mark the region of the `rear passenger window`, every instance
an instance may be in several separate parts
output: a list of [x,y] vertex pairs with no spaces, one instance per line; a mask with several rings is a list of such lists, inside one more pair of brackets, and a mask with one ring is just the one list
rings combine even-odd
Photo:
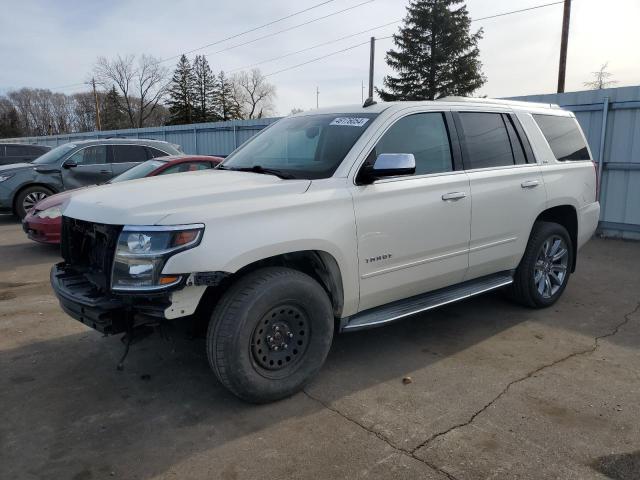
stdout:
[[416,163],[415,175],[452,171],[452,158],[448,135],[443,115],[439,113],[421,113],[408,116],[399,120],[385,133],[376,146],[374,152],[374,158],[383,153],[410,153],[414,155]]
[[470,112],[460,112],[459,116],[462,132],[462,143],[464,155],[465,170],[514,165],[514,158],[508,133],[502,114],[498,113]]
[[527,162],[521,140],[513,124],[513,119],[508,116],[504,114],[503,119],[507,128],[508,133],[511,144],[512,149],[514,158],[516,164],[526,164]]
[[546,139],[556,159],[560,161],[570,161],[591,160],[587,146],[579,129],[577,122],[574,118],[548,115],[534,114],[533,117],[537,123]]
[[114,163],[138,163],[143,162],[147,160],[147,154],[144,146],[136,145],[114,145],[113,147]]

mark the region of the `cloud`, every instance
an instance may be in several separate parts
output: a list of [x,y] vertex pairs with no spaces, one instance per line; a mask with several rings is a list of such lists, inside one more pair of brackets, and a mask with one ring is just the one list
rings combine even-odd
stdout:
[[[49,88],[81,83],[88,79],[96,57],[146,53],[161,58],[167,58],[317,4],[320,0],[277,0],[269,2],[250,0],[231,2],[197,0],[163,1],[116,0],[107,2],[25,0],[11,5],[10,14],[0,17],[0,91],[25,86]],[[488,82],[480,91],[491,96],[505,96],[553,92],[556,82],[562,6],[558,5],[520,14],[474,23],[473,28],[483,27],[486,35],[479,46]],[[404,17],[406,0],[376,0],[367,5],[249,45],[216,54],[218,50],[358,4],[364,0],[338,0],[264,29],[204,49],[214,70],[230,70],[331,40]],[[617,0],[616,9],[604,9],[598,0],[574,1],[569,49],[567,89],[580,89],[591,73],[607,60],[619,85],[639,83],[639,55],[628,41],[635,36],[635,19],[640,18],[640,6],[636,0]],[[367,45],[270,77],[279,92],[276,104],[281,115],[296,107],[307,109],[315,107],[317,86],[320,90],[320,106],[361,102],[361,81],[366,83],[368,67],[368,49]],[[268,74],[365,41],[372,35],[365,34],[260,66],[264,74]],[[500,1],[468,0],[468,8],[474,18],[545,3],[537,0],[504,0]],[[376,85],[389,71],[384,62],[384,52],[393,45],[388,39],[377,45]],[[391,35],[398,27],[390,26],[372,33],[379,37]],[[70,93],[84,87],[69,87],[61,90]],[[166,64],[173,67],[173,60]]]

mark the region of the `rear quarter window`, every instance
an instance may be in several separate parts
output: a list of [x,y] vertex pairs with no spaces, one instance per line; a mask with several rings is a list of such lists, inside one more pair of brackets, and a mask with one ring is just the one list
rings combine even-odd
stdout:
[[591,160],[587,146],[581,133],[577,122],[573,117],[569,117],[535,114],[532,116],[540,128],[548,143],[555,157],[559,161],[574,161]]

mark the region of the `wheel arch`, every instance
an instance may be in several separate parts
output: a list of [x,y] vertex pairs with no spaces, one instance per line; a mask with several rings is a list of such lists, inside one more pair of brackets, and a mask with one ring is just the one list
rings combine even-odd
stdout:
[[209,287],[209,291],[205,293],[206,302],[211,308],[226,290],[236,281],[247,274],[261,268],[277,266],[290,268],[309,275],[321,285],[328,295],[332,305],[334,317],[339,318],[342,314],[344,306],[344,289],[341,269],[335,257],[326,251],[318,250],[301,250],[271,256],[254,261],[242,267],[233,273],[223,273],[223,280],[214,287]]
[[575,207],[571,205],[559,205],[547,209],[541,212],[536,219],[536,221],[554,222],[561,225],[568,231],[573,248],[573,255],[571,268],[571,272],[575,272],[577,261],[578,239],[578,215]]
[[22,185],[15,191],[11,200],[12,209],[14,214],[17,214],[17,199],[21,192],[28,188],[33,187],[39,186],[51,191],[54,194],[59,193],[58,189],[50,185],[43,182],[30,182]]

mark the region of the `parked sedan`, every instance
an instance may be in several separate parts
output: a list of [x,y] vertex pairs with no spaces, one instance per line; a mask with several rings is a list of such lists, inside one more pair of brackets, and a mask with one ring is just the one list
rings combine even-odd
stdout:
[[152,158],[163,156],[181,154],[179,147],[166,142],[150,140],[117,138],[119,139],[104,139],[67,143],[51,150],[30,163],[0,166],[0,211],[12,212],[22,219],[36,203],[53,194],[84,186],[103,183],[133,167]]
[[[23,228],[30,239],[41,243],[54,244],[59,244],[60,240],[62,208],[67,201],[78,189],[50,196],[37,204],[26,216],[23,221]],[[210,169],[222,161],[221,157],[181,155],[162,157],[153,159],[136,166],[107,182],[114,183],[146,177]]]

